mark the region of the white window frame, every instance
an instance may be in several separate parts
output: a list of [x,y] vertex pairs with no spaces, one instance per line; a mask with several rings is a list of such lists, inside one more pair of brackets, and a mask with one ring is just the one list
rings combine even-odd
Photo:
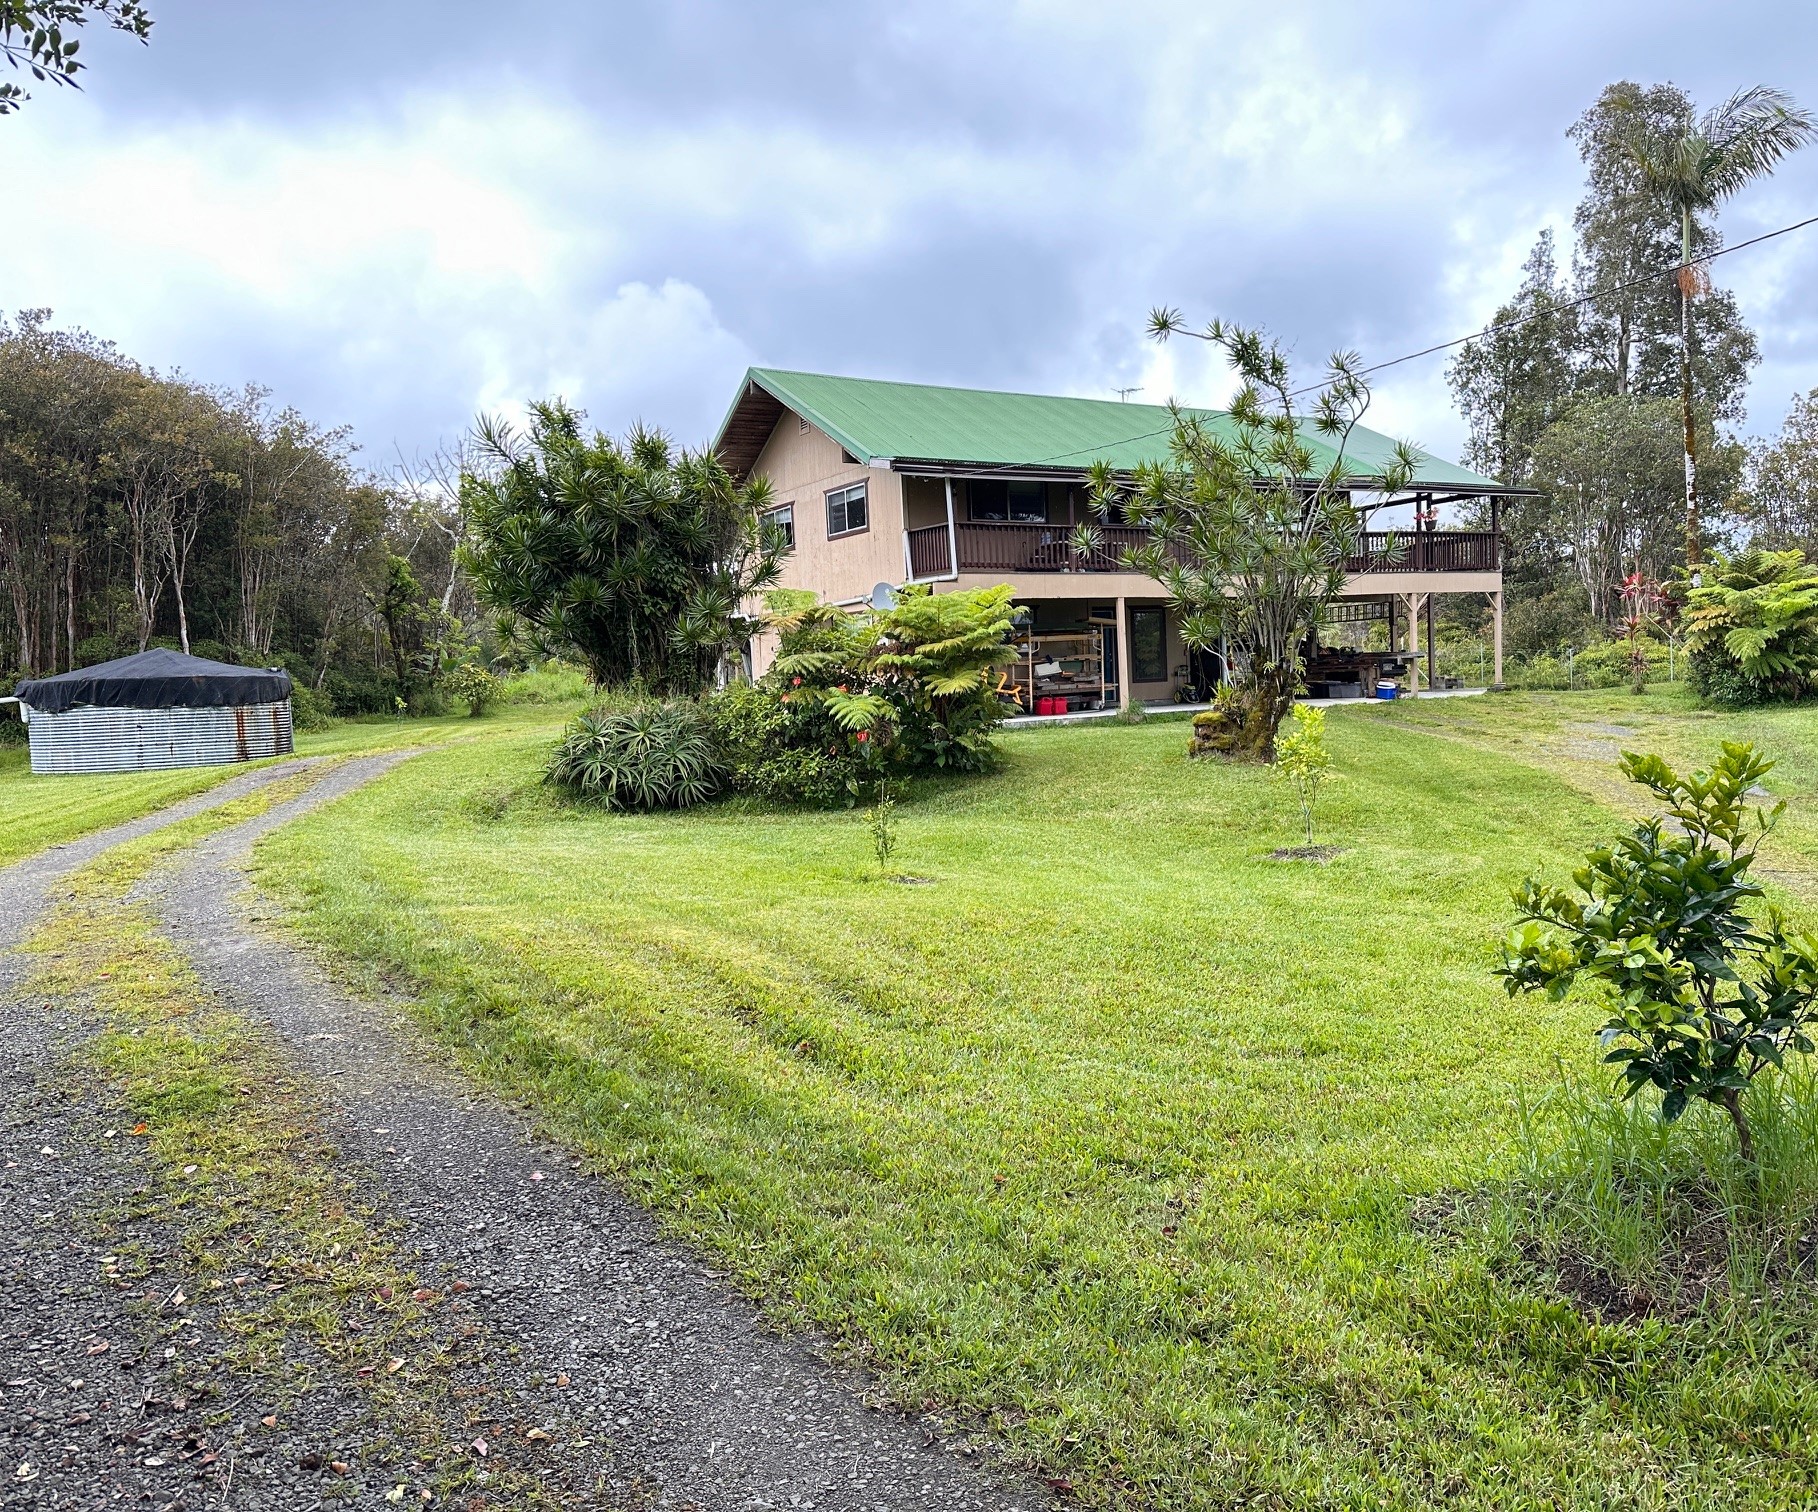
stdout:
[[789,501],[764,511],[761,517],[763,523],[774,526],[783,531],[786,539],[786,552],[794,552],[796,545],[796,538],[794,514],[794,501]]
[[[827,528],[829,540],[866,532],[869,528],[868,482],[862,481],[826,491]],[[862,511],[862,523],[855,526],[850,523],[853,502],[860,504]],[[836,501],[842,523],[838,529],[835,524]]]

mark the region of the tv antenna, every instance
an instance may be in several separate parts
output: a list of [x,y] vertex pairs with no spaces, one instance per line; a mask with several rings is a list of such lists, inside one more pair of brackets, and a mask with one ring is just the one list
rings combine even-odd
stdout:
[[1138,385],[1113,389],[1118,396],[1121,402],[1127,402],[1127,399],[1130,394],[1142,391],[1142,386]]

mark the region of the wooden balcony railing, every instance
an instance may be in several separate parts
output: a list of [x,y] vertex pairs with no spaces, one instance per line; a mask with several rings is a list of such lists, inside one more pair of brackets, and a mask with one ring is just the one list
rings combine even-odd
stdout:
[[1346,570],[1351,574],[1403,572],[1494,572],[1500,568],[1499,534],[1492,531],[1435,530],[1390,532],[1364,531],[1359,554],[1347,559]]
[[[957,571],[1000,574],[1067,572],[1099,573],[1124,571],[1123,552],[1146,544],[1148,531],[1131,526],[1101,526],[1098,549],[1086,557],[1074,551],[1074,531],[1064,524],[961,522],[955,526],[959,559],[957,570],[950,559],[948,527],[942,524],[908,530],[909,566],[914,579],[930,579]],[[1495,572],[1499,565],[1499,537],[1495,532],[1445,531],[1364,532],[1359,553],[1347,560],[1345,569],[1351,574],[1402,572]]]

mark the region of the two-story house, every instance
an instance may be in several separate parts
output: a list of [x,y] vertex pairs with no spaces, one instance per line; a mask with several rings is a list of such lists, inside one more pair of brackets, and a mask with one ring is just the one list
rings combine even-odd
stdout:
[[[1168,455],[1171,413],[1162,406],[940,387],[751,368],[719,430],[715,450],[736,477],[764,474],[775,492],[774,520],[793,544],[781,582],[854,608],[906,581],[943,589],[1009,583],[1028,612],[1030,694],[1038,693],[1037,669],[1076,691],[1075,708],[1102,690],[1104,702],[1166,701],[1184,684],[1204,689],[1219,671],[1217,656],[1189,654],[1159,582],[1123,567],[1123,548],[1141,542],[1145,532],[1113,523],[1102,527],[1100,550],[1084,558],[1074,548],[1074,526],[1088,518],[1087,468],[1101,458],[1122,471]],[[1502,583],[1499,532],[1436,529],[1439,505],[1487,498],[1494,527],[1507,486],[1423,453],[1414,484],[1393,500],[1359,494],[1358,504],[1373,513],[1413,504],[1419,525],[1394,532],[1368,531],[1349,569],[1340,618],[1388,620],[1388,646],[1415,652],[1423,609],[1431,673],[1433,598],[1442,593],[1485,593],[1492,607],[1495,682],[1501,680]],[[1390,461],[1391,441],[1359,427],[1346,448],[1363,480]],[[1339,686],[1368,683],[1376,667],[1339,655],[1324,669]],[[766,636],[753,646],[754,669],[761,673],[775,652]]]

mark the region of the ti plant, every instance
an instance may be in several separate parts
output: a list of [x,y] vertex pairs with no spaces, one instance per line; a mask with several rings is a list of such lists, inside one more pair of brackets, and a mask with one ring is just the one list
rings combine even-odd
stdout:
[[1780,817],[1784,802],[1767,811],[1746,802],[1771,765],[1751,744],[1726,742],[1712,769],[1683,779],[1658,756],[1624,753],[1621,770],[1660,800],[1665,810],[1613,844],[1592,849],[1573,878],[1575,892],[1551,889],[1530,878],[1514,895],[1521,921],[1506,940],[1497,969],[1511,994],[1540,990],[1557,1001],[1581,978],[1598,986],[1610,1002],[1610,1016],[1600,1031],[1607,1063],[1621,1068],[1627,1098],[1650,1086],[1660,1092],[1662,1116],[1672,1122],[1696,1098],[1722,1108],[1730,1117],[1744,1164],[1753,1169],[1756,1157],[1742,1097],[1752,1082],[1769,1067],[1782,1069],[1788,1052],[1812,1053],[1810,1030],[1818,997],[1818,938],[1790,931],[1779,909],[1753,907],[1764,891],[1748,877],[1759,845]]

